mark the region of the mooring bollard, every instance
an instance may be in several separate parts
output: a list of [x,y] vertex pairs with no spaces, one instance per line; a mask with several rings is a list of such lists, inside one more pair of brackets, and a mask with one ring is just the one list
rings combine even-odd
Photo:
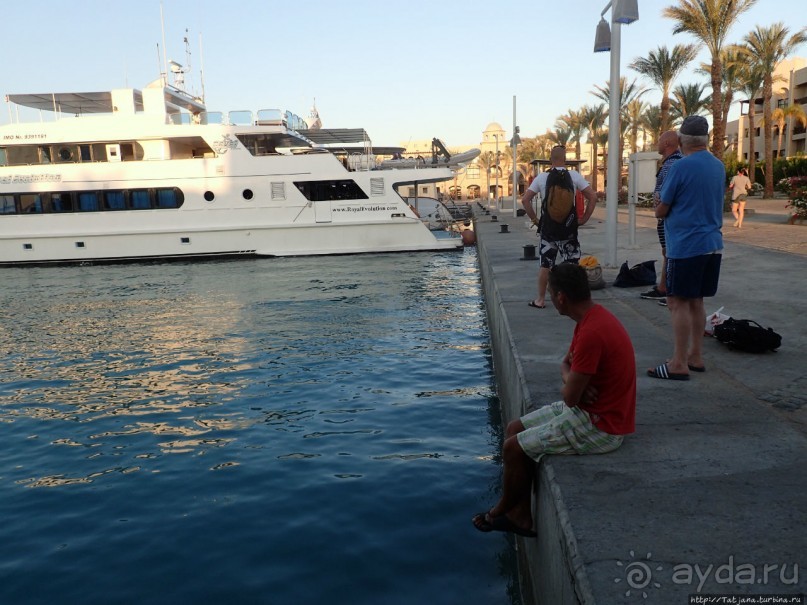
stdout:
[[491,215],[491,222],[497,222],[498,220],[498,219],[497,215]]
[[528,261],[533,260],[537,260],[536,253],[536,246],[531,244],[523,246],[523,255],[520,260],[524,260]]
[[500,227],[500,233],[509,233],[509,225],[507,224],[501,224]]

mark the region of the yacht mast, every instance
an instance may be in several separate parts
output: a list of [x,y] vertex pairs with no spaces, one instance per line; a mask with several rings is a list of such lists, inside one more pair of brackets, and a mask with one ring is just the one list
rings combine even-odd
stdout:
[[165,33],[165,26],[164,17],[163,4],[162,0],[161,0],[160,4],[161,26],[162,34],[163,56],[163,85],[167,84],[168,65],[166,52]]

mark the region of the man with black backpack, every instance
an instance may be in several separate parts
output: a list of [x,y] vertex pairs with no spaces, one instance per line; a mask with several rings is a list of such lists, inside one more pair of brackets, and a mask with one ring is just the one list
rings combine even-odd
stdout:
[[[576,263],[582,258],[578,236],[578,227],[586,223],[593,212],[597,199],[596,192],[586,180],[576,171],[566,169],[566,148],[558,144],[550,152],[551,167],[548,171],[537,175],[523,196],[521,200],[527,215],[538,226],[540,266],[538,278],[538,298],[530,301],[529,306],[541,309],[545,308],[545,299],[550,268],[558,262],[569,262]],[[575,202],[577,191],[581,192],[587,202],[582,217],[578,217]],[[542,198],[540,220],[532,204],[532,200],[539,192]]]

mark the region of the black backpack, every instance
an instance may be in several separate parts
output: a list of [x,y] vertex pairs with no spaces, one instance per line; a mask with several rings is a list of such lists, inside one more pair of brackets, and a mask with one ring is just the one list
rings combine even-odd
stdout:
[[730,318],[714,327],[714,337],[723,343],[727,344],[729,348],[752,353],[762,353],[768,351],[774,351],[781,346],[782,337],[770,328],[764,328],[755,321],[744,319],[737,320]]
[[654,285],[656,284],[655,260],[649,260],[635,265],[629,268],[627,261],[623,262],[619,272],[613,284],[616,287],[630,287]]
[[540,233],[550,239],[555,240],[562,240],[569,239],[577,233],[578,221],[575,204],[575,188],[568,170],[556,168],[552,168],[548,173],[542,205],[541,224]]

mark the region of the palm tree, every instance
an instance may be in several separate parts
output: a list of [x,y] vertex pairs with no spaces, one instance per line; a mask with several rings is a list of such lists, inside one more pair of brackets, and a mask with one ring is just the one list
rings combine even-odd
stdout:
[[535,137],[538,154],[537,158],[541,159],[545,159],[549,158],[550,153],[551,149],[554,144],[550,138],[548,132],[542,135],[538,135]]
[[[623,75],[620,79],[620,85],[619,104],[623,111],[627,104],[633,100],[638,99],[649,90],[646,88],[640,88],[635,80],[629,83]],[[595,86],[596,91],[590,91],[594,96],[602,100],[607,104],[610,103],[610,81],[606,81],[605,85],[601,87],[596,85]]]
[[[605,170],[604,179],[604,190],[608,179],[607,169],[608,157],[608,149],[607,145],[609,136],[609,129],[604,127],[596,133],[598,134],[590,136],[590,142],[593,148],[595,163],[597,159],[596,153],[598,148],[603,149],[603,166]],[[596,189],[597,188],[592,181],[592,186]]]
[[490,176],[491,170],[496,164],[496,157],[495,153],[491,151],[483,152],[477,159],[476,163],[484,172],[486,176],[486,197],[489,197],[490,193]]
[[647,135],[650,134],[651,144],[655,147],[662,132],[661,110],[659,105],[649,105],[643,114],[641,121],[645,134],[643,150],[647,150]]
[[579,159],[581,151],[581,142],[582,136],[587,128],[582,119],[582,110],[570,110],[564,115],[559,117],[556,122],[556,126],[561,126],[567,128],[570,132],[569,141],[575,143],[575,159]]
[[592,165],[590,174],[591,184],[597,190],[598,170],[598,163],[597,154],[599,141],[607,115],[607,106],[603,104],[593,106],[584,106],[581,110],[581,117],[589,134],[589,139],[592,145]]
[[[626,111],[627,106],[633,101],[638,99],[648,91],[648,89],[639,87],[634,79],[630,84],[623,75],[620,79],[620,93],[619,97],[620,113],[620,135],[624,134],[624,130],[623,123],[627,120]],[[610,81],[607,81],[604,87],[595,86],[596,92],[592,91],[592,94],[608,103],[610,102]],[[619,141],[618,157],[623,158],[624,142],[624,136],[620,136]],[[609,124],[609,130],[614,126]],[[612,152],[609,148],[608,153]],[[609,175],[606,174],[606,180]]]
[[[703,97],[707,84],[693,84],[681,84],[677,85],[673,92],[674,99],[672,103],[671,114],[676,122],[682,120],[691,115],[700,115],[709,108],[709,97]],[[721,144],[721,152],[720,157],[722,157],[722,141]]]
[[772,120],[777,125],[778,133],[778,143],[777,147],[778,153],[778,157],[781,157],[783,152],[782,141],[786,120],[799,122],[803,127],[807,127],[807,115],[800,105],[796,104],[792,104],[783,108],[776,108],[772,113]]
[[528,138],[522,139],[521,145],[517,149],[517,165],[519,169],[525,176],[528,180],[532,175],[532,161],[539,158],[540,152],[539,145],[537,137]]
[[639,131],[642,127],[642,118],[648,104],[638,99],[633,99],[627,106],[625,112],[625,118],[624,123],[629,134],[630,148],[632,154],[638,152],[638,137]]
[[[720,115],[723,124],[727,124],[728,116],[733,101],[734,93],[738,91],[741,85],[741,72],[747,64],[747,59],[742,53],[736,45],[730,45],[721,49],[722,81],[722,107]],[[711,65],[707,63],[702,63],[695,73],[710,76],[711,70]]]
[[773,74],[778,63],[787,57],[801,44],[807,40],[807,28],[803,28],[788,38],[789,30],[781,21],[768,27],[758,26],[743,38],[742,52],[748,57],[749,61],[757,65],[762,69],[763,77],[763,86],[762,90],[763,102],[765,158],[765,180],[764,193],[765,197],[773,197],[773,179],[772,116],[771,100],[773,95]]
[[556,145],[560,145],[566,147],[571,137],[571,130],[567,128],[559,127],[561,128],[556,127],[556,129],[552,132],[547,132],[548,136],[552,142]]
[[661,128],[662,132],[670,129],[670,89],[674,81],[695,57],[698,51],[698,46],[693,44],[680,44],[674,46],[671,51],[665,46],[659,46],[657,50],[651,50],[646,58],[639,57],[634,60],[629,67],[652,81],[662,91],[661,107]]
[[722,119],[722,83],[723,71],[720,53],[723,48],[726,36],[741,14],[745,12],[755,4],[756,0],[678,0],[678,5],[665,8],[662,14],[676,22],[673,30],[674,34],[689,33],[701,41],[708,49],[711,55],[712,112],[713,118],[712,143],[712,152],[718,157],[722,157],[723,144],[725,133],[725,123]]
[[505,189],[505,195],[512,195],[512,179],[514,171],[518,171],[522,175],[528,175],[528,163],[526,166],[518,164],[518,150],[516,153],[516,157],[514,158],[512,146],[509,145],[501,151],[500,165],[504,167],[504,176],[507,182]]
[[749,102],[748,117],[749,137],[748,158],[749,178],[753,184],[755,181],[756,157],[755,148],[755,100],[759,93],[762,87],[764,76],[762,70],[757,66],[746,63],[740,72],[740,86],[738,91],[743,93],[747,97]]
[[535,137],[527,138],[522,139],[521,145],[518,149],[518,163],[528,163],[535,159],[537,159],[539,154],[538,145]]

